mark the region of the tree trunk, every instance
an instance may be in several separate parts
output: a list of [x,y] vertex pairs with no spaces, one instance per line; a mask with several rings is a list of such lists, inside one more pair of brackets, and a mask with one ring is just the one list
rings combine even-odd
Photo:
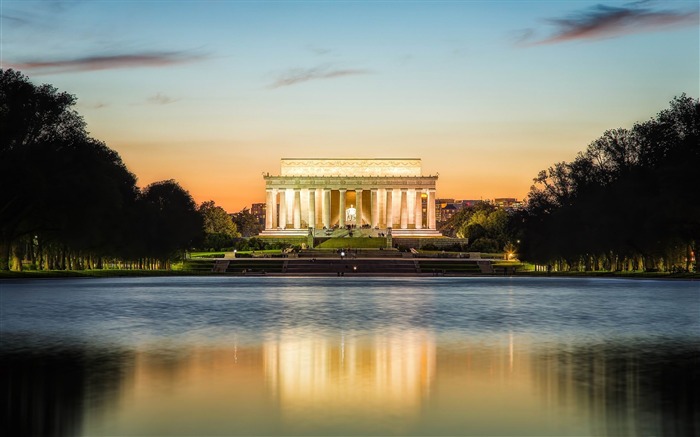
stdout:
[[11,243],[4,239],[0,239],[0,271],[10,271],[10,251]]
[[16,243],[12,245],[11,256],[12,270],[17,271],[22,271],[22,247],[21,243]]

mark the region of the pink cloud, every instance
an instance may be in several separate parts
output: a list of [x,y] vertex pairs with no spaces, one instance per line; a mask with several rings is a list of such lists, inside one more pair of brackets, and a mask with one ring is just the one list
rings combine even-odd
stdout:
[[631,34],[648,32],[671,28],[698,25],[698,11],[653,11],[649,9],[626,7],[614,7],[602,5],[598,5],[588,10],[567,18],[551,19],[547,21],[556,26],[556,30],[549,36],[537,40],[532,29],[525,31],[520,42],[529,45],[553,44],[575,40],[586,40],[616,37]]
[[11,64],[12,68],[39,74],[91,71],[125,68],[156,67],[162,67],[200,61],[206,57],[200,54],[186,54],[182,52],[161,52],[157,53],[125,54],[101,56],[92,56],[70,59],[46,60],[33,60]]

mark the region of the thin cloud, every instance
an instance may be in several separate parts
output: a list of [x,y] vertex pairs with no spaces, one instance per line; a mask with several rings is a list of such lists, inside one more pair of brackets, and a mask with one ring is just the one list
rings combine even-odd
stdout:
[[107,103],[99,102],[91,104],[82,103],[79,103],[79,107],[80,106],[84,108],[95,109],[101,109],[105,108],[109,106]]
[[18,26],[30,24],[30,20],[20,17],[4,14],[0,14],[0,20],[5,21],[12,25]]
[[542,38],[537,38],[535,31],[531,29],[523,30],[518,42],[525,45],[537,45],[561,43],[576,40],[591,40],[616,37],[637,33],[651,32],[664,29],[698,25],[698,11],[679,11],[661,10],[655,11],[649,8],[639,8],[635,6],[647,3],[645,2],[638,2],[626,7],[617,7],[601,5],[597,5],[585,11],[579,12],[569,17],[551,19],[546,21],[555,26],[554,32],[549,36]]
[[348,76],[370,74],[370,71],[361,69],[333,69],[327,66],[305,69],[292,69],[281,75],[267,88],[273,89],[293,85],[314,80],[338,78]]
[[148,97],[147,102],[147,103],[163,105],[172,103],[177,101],[179,99],[175,99],[161,93],[156,93],[155,95]]
[[126,68],[155,67],[163,67],[199,61],[205,59],[205,55],[181,52],[154,52],[152,53],[122,54],[114,55],[99,55],[70,59],[48,60],[34,60],[11,64],[13,68],[38,74],[61,73],[104,70]]
[[307,50],[309,50],[315,54],[320,56],[325,55],[331,54],[331,50],[327,48],[315,46],[314,45],[310,45],[306,47],[309,49]]

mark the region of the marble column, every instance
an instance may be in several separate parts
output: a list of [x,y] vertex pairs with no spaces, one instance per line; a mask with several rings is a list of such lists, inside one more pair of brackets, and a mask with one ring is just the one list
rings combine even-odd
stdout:
[[393,209],[392,188],[387,188],[386,191],[386,227],[389,228],[393,227]]
[[340,189],[339,192],[339,227],[342,228],[346,225],[345,221],[346,217],[346,189]]
[[423,229],[422,201],[422,190],[416,190],[415,212],[415,229]]
[[293,208],[293,225],[294,229],[301,229],[301,202],[300,191],[299,187],[294,189]]
[[379,214],[378,189],[374,188],[371,191],[371,226],[374,230],[374,228],[378,227],[379,221]]
[[401,188],[400,207],[400,229],[408,229],[408,216],[407,193],[407,188]]
[[265,229],[268,230],[272,229],[272,213],[273,207],[272,209],[273,197],[273,189],[266,189],[266,204]]
[[271,224],[271,228],[275,230],[278,226],[278,219],[277,215],[278,209],[277,207],[278,201],[277,202],[278,190],[273,188],[272,193],[272,209],[266,212],[266,214],[270,214],[271,216],[272,223]]
[[280,195],[279,218],[279,227],[286,230],[287,220],[287,205],[286,189],[280,189]]
[[331,189],[323,189],[322,207],[323,211],[323,215],[322,219],[323,221],[323,225],[326,229],[330,228],[331,208]]
[[315,228],[316,226],[316,216],[315,212],[316,212],[315,198],[316,188],[311,188],[307,191],[309,191],[309,197],[308,220],[308,226]]
[[435,193],[435,189],[428,189],[427,208],[427,214],[428,220],[427,229],[436,229],[436,216]]
[[356,188],[356,226],[361,229],[362,223],[362,194],[363,190],[358,188],[357,190]]

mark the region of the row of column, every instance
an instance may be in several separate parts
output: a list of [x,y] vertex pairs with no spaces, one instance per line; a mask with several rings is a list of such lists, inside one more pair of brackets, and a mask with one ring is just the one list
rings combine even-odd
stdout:
[[[400,229],[408,229],[409,221],[409,214],[414,217],[413,221],[416,229],[423,229],[422,197],[423,193],[427,194],[427,229],[435,229],[435,189],[424,190],[410,189],[415,192],[415,203],[409,205],[407,188],[394,189],[385,188],[385,213],[384,222],[389,228],[394,226],[393,196],[395,191],[400,197],[400,211],[398,224]],[[286,228],[289,223],[295,229],[301,229],[301,188],[292,189],[267,189],[266,196],[266,229]],[[323,189],[321,198],[322,214],[322,225],[328,229],[331,225],[331,189]],[[380,222],[379,189],[371,189],[370,210],[370,224],[373,228],[378,227]],[[315,227],[316,221],[316,189],[311,187],[308,191],[309,196],[308,219],[309,226]],[[343,228],[346,224],[345,216],[347,189],[339,189],[339,226]],[[362,225],[363,204],[362,199],[363,189],[355,189],[357,200],[356,207],[357,226]],[[288,223],[286,190],[293,190],[292,213],[292,222]],[[277,193],[281,194],[279,198],[279,215],[277,209]]]

